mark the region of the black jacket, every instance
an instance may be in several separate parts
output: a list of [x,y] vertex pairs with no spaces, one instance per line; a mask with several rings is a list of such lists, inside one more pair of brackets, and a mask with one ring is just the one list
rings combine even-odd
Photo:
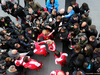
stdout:
[[11,26],[10,22],[12,22],[12,21],[9,16],[5,16],[7,17],[4,17],[4,22],[0,21],[0,27],[11,28]]
[[89,43],[93,48],[94,50],[97,46],[97,41],[96,38],[94,42],[89,41]]
[[97,63],[96,60],[93,64],[93,69],[94,73],[96,73],[98,68],[100,68],[100,63]]
[[33,29],[31,34],[26,31],[25,36],[28,40],[29,42],[33,42],[33,40],[36,40],[38,35],[38,31],[35,31]]
[[12,9],[14,6],[14,4],[9,1],[8,2],[7,0],[6,5],[1,5],[2,10],[5,12],[10,13],[8,10],[8,12],[5,10],[10,9]]
[[29,51],[28,48],[26,48],[21,46],[18,48],[16,48],[20,54],[21,53],[28,52]]
[[13,15],[18,16],[21,18],[22,17],[26,17],[25,12],[24,14],[23,8],[18,6],[18,8],[14,9],[16,8],[11,9],[13,10],[12,13],[13,11]]
[[93,36],[97,37],[98,31],[96,29],[93,31],[89,31],[89,28],[86,32],[86,34],[88,38],[93,35]]
[[11,48],[15,48],[14,45],[14,44],[18,42],[17,39],[15,39],[11,38],[11,39],[7,41],[8,46]]

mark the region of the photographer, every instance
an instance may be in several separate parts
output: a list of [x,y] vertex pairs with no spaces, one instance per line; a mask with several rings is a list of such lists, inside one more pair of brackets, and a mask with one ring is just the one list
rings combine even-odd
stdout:
[[48,22],[46,22],[44,27],[46,28],[44,29],[49,29],[47,30],[51,31],[56,28],[56,26],[55,21],[56,23],[55,19],[51,18],[50,19],[49,17]]
[[89,27],[87,23],[86,22],[82,22],[81,26],[80,27],[81,31],[79,32],[83,33],[87,33],[85,32],[87,31]]
[[78,23],[73,24],[75,25],[69,25],[67,28],[70,30],[68,31],[73,31],[74,33],[74,37],[77,36],[80,32],[80,28]]
[[16,25],[14,24],[13,23],[12,27],[14,31],[17,36],[20,35],[24,34],[24,30],[22,25],[18,23]]
[[95,25],[91,25],[90,27],[89,25],[88,31],[87,29],[86,34],[88,38],[93,35],[96,37],[97,37],[98,33],[98,32]]
[[59,34],[60,41],[61,40],[66,40],[68,35],[68,29],[67,31],[66,27],[62,27],[58,34]]
[[13,16],[17,19],[15,20],[18,21],[18,16],[20,18],[22,22],[25,22],[25,19],[26,15],[24,11],[23,12],[23,7],[19,6],[18,6],[16,3],[12,9]]
[[32,19],[32,22],[36,17],[34,16],[37,16],[32,8],[29,8],[28,11],[28,15],[30,15]]
[[33,20],[31,16],[32,15],[28,15],[27,14],[25,23],[24,27],[25,29],[29,27],[33,27]]
[[44,28],[41,23],[41,20],[39,19],[34,19],[34,23],[33,21],[34,25],[33,27],[37,29],[39,32],[39,33],[43,31],[41,30],[44,29]]
[[75,44],[80,44],[82,48],[85,47],[85,46],[88,42],[88,40],[85,34],[86,33],[79,33],[73,40]]
[[80,37],[78,44],[80,44],[83,49],[88,42],[88,40],[86,36],[84,35]]
[[7,13],[12,15],[12,9],[14,6],[14,4],[9,1],[7,1],[3,0],[1,6],[1,7],[4,12],[8,12]]

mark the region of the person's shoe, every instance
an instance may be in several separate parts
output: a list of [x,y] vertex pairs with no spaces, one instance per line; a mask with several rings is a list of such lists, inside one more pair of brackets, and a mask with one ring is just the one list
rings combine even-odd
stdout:
[[42,69],[43,64],[41,61],[40,69],[41,67]]
[[46,57],[49,53],[50,52],[47,52],[43,55]]
[[37,67],[36,70],[39,71],[39,67]]

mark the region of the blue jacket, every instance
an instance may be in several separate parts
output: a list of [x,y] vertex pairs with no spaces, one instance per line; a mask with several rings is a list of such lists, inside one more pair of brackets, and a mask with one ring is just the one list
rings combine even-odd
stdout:
[[[50,0],[47,0],[46,7],[47,7],[49,12],[51,13],[51,10],[52,4],[50,4]],[[58,0],[55,0],[54,6],[56,9],[58,13],[58,7],[59,5]]]
[[65,18],[69,18],[70,17],[75,13],[73,9],[70,13],[67,14],[69,15],[65,15]]

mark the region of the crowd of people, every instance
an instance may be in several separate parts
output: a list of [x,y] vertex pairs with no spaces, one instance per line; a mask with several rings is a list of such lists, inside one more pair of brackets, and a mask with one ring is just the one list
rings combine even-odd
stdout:
[[9,16],[0,16],[0,74],[7,75],[25,75],[26,73],[26,69],[35,69],[39,71],[39,68],[42,68],[43,64],[43,63],[31,58],[34,54],[40,55],[44,55],[44,59],[49,53],[54,53],[55,59],[55,64],[60,64],[63,68],[66,63],[67,66],[67,62],[66,58],[69,54],[60,52],[56,49],[56,46],[55,41],[60,40],[69,42],[68,43],[68,47],[72,52],[70,59],[70,63],[68,67],[72,72],[73,73],[68,72],[64,73],[63,71],[59,70],[55,70],[50,73],[50,75],[70,75],[68,74],[77,75],[85,75],[85,73],[100,73],[100,35],[96,28],[96,25],[94,25],[93,26],[91,17],[89,15],[90,11],[89,7],[87,3],[83,3],[80,8],[79,5],[75,0],[72,0],[66,12],[63,8],[58,11],[59,4],[58,0],[45,0],[46,8],[42,7],[39,3],[33,0],[24,0],[25,4],[25,7],[23,7],[19,4],[19,0],[15,1],[16,0],[1,0],[1,9],[6,13],[15,17],[17,22],[20,22],[15,24]]

